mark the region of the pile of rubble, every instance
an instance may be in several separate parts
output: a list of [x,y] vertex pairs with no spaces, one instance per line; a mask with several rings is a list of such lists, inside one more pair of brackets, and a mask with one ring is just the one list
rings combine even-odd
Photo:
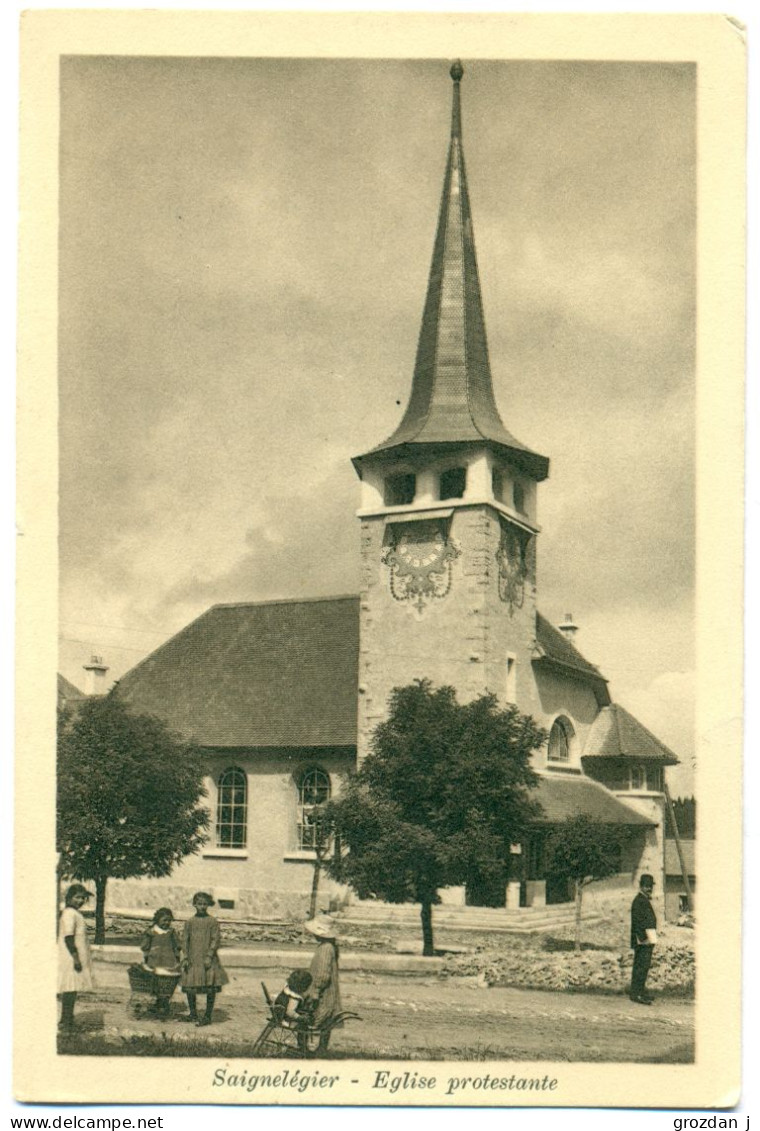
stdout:
[[[480,984],[488,986],[506,986],[529,989],[620,993],[625,991],[630,982],[632,959],[631,951],[615,952],[599,949],[576,951],[550,951],[542,948],[513,950],[506,948],[493,948],[466,955],[451,955],[445,961],[441,976],[458,977],[476,977]],[[654,990],[688,996],[693,995],[695,972],[694,953],[691,948],[670,944],[656,947],[647,986]]]

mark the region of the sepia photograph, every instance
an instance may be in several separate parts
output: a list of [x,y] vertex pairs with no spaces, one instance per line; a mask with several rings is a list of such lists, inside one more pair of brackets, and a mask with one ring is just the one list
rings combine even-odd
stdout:
[[[195,1103],[547,1104],[610,1101],[603,1075],[596,1094],[581,1069],[697,1074],[701,1065],[700,995],[717,944],[701,902],[715,861],[716,769],[702,770],[706,741],[725,751],[725,805],[735,801],[741,739],[704,726],[705,632],[715,643],[715,694],[729,671],[697,584],[705,496],[703,414],[714,387],[700,369],[700,70],[698,51],[571,53],[485,49],[481,20],[477,48],[397,50],[312,51],[220,50],[68,50],[63,35],[55,74],[57,191],[52,498],[55,650],[46,765],[55,771],[45,851],[33,868],[53,928],[45,949],[58,977],[46,1011],[53,1076],[73,1083],[20,1099],[128,1099],[131,1074],[151,1073],[144,1100],[181,1100],[184,1071]],[[724,622],[740,664],[741,634],[732,620],[741,567],[730,540],[742,517],[726,508]],[[739,1081],[728,1037],[728,1061],[712,1103]],[[120,1058],[124,1092],[108,1089],[105,1058]],[[741,369],[723,389],[740,413]]]

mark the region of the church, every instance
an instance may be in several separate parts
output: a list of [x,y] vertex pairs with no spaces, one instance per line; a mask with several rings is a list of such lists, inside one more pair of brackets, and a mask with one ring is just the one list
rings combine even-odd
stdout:
[[[493,390],[462,141],[461,64],[453,64],[451,129],[441,202],[408,406],[394,434],[352,460],[359,482],[360,593],[340,597],[215,605],[136,666],[119,682],[117,693],[137,711],[156,715],[208,755],[209,839],[199,855],[188,858],[166,879],[109,882],[111,910],[146,911],[162,904],[183,909],[198,888],[212,891],[222,917],[274,921],[305,915],[314,873],[313,808],[334,795],[365,756],[393,688],[423,678],[454,687],[461,701],[489,692],[534,718],[548,732],[548,744],[534,756],[542,815],[524,844],[511,845],[511,874],[500,890],[447,889],[445,903],[485,905],[511,911],[567,901],[571,893],[550,868],[545,847],[553,826],[576,813],[620,827],[625,835],[617,874],[603,886],[610,898],[628,902],[642,872],[652,872],[660,900],[665,887],[665,771],[678,761],[671,751],[610,696],[606,677],[577,650],[572,615],[557,627],[541,615],[538,498],[550,461],[514,437],[500,415]],[[319,899],[341,905],[353,896],[323,876]]]

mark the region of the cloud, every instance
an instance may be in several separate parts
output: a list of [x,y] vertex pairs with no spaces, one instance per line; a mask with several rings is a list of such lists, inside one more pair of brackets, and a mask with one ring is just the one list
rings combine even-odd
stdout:
[[[356,590],[358,486],[349,459],[390,434],[408,398],[440,196],[451,89],[437,62],[86,58],[64,60],[61,138],[60,483],[62,614],[67,626],[64,660],[75,683],[84,650],[109,645],[115,670],[214,603]],[[496,398],[508,429],[552,460],[551,478],[540,486],[539,604],[552,619],[571,609],[616,687],[642,692],[658,673],[693,666],[694,363],[694,71],[690,66],[516,62],[469,65],[464,82],[465,144]]]
[[650,730],[677,754],[681,760],[681,764],[668,770],[667,777],[672,796],[690,796],[694,793],[696,762],[695,749],[696,673],[692,670],[686,671],[670,671],[659,673],[648,686],[639,690],[629,690],[623,704]]

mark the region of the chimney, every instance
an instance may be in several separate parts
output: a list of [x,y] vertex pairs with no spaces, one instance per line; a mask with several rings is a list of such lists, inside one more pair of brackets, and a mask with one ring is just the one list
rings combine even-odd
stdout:
[[572,613],[565,613],[563,622],[558,625],[559,629],[568,641],[572,643],[578,631],[578,626],[574,623]]
[[89,664],[83,665],[86,674],[84,691],[87,696],[104,695],[106,691],[106,674],[109,669],[103,663],[102,656],[92,655]]

